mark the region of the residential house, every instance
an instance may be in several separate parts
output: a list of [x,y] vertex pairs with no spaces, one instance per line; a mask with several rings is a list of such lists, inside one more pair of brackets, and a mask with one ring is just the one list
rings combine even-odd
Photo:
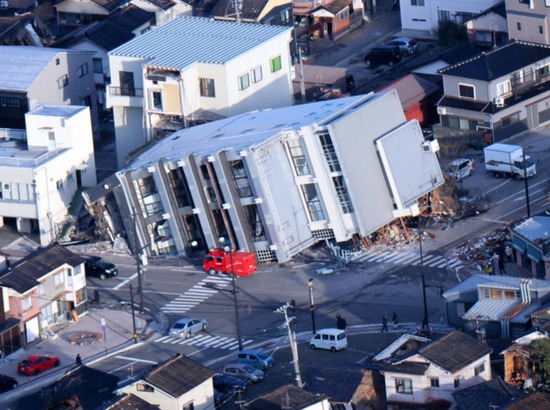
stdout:
[[6,17],[0,17],[0,45],[19,45],[42,46],[42,42],[40,37],[35,30],[32,24],[34,19],[33,13],[22,13],[24,14]]
[[131,409],[136,410],[158,410],[158,407],[148,403],[148,402],[132,394],[124,394],[121,398],[115,401],[114,403],[107,407],[107,410],[127,410]]
[[25,113],[41,104],[62,105],[89,105],[94,137],[99,137],[99,130],[97,106],[94,96],[95,88],[93,73],[93,52],[85,51],[77,51],[40,47],[16,46],[0,46],[0,107],[0,128],[10,128],[25,129]]
[[24,396],[9,404],[10,410],[24,410],[28,409],[39,410],[46,410],[55,408],[68,409],[90,409],[103,408],[103,403],[109,400],[113,397],[119,381],[119,377],[87,366],[80,366],[68,371],[62,376],[54,382],[43,388],[38,392]]
[[34,4],[34,0],[4,0],[0,1],[0,8],[7,9],[27,9],[33,6]]
[[409,73],[409,74],[383,87],[377,92],[382,92],[390,89],[395,88],[398,94],[407,121],[417,119],[422,127],[430,126],[438,121],[437,111],[435,106],[440,96],[440,88],[435,81],[431,81],[430,76],[423,76],[419,74]]
[[467,32],[468,42],[477,46],[485,49],[503,45],[508,42],[508,34],[506,12],[504,2],[501,2],[469,20],[465,24]]
[[193,11],[192,6],[183,0],[132,0],[128,3],[134,5],[148,12],[154,13],[155,15],[156,26],[161,26],[179,16],[193,16]]
[[[88,208],[105,230],[112,228],[104,223],[106,215],[124,223],[130,246],[144,251],[149,255],[192,255],[218,246],[221,236],[232,249],[247,249],[255,253],[260,261],[276,260],[283,262],[316,243],[331,238],[341,242],[366,236],[401,216],[419,214],[418,199],[445,183],[437,158],[437,141],[425,142],[418,121],[406,122],[396,91],[381,94],[371,94],[274,109],[254,111],[179,131],[145,151],[128,166],[116,173],[116,181],[93,189],[93,197],[83,192]],[[112,237],[124,232],[112,232]]]
[[484,410],[493,408],[508,409],[508,405],[513,404],[528,396],[526,393],[511,386],[499,377],[480,383],[464,389],[453,392],[452,395],[458,410]]
[[489,357],[492,349],[479,342],[474,338],[461,331],[454,331],[439,339],[435,340],[404,357],[386,364],[382,371],[385,379],[386,389],[386,396],[388,404],[405,405],[414,403],[415,405],[422,404],[426,405],[439,403],[442,409],[445,402],[453,403],[452,392],[460,390],[487,381],[491,379],[491,366]]
[[536,391],[528,395],[528,396],[515,401],[507,406],[505,410],[521,410],[525,409],[536,410],[543,410],[547,409],[550,405],[550,394]]
[[9,224],[15,227],[18,232],[39,232],[41,245],[45,246],[54,240],[62,227],[72,200],[81,188],[93,186],[97,183],[89,107],[79,106],[61,106],[46,105],[38,107],[26,114],[27,130],[13,129],[3,129],[0,141],[0,225]]
[[507,348],[500,353],[504,356],[504,379],[507,383],[520,389],[533,387],[538,385],[541,380],[541,370],[538,362],[531,357],[531,350],[530,345],[535,340],[548,339],[548,335],[535,331],[517,339]]
[[548,233],[550,232],[550,217],[546,216],[535,216],[526,220],[511,230],[512,246],[515,252],[515,257],[517,264],[530,270],[534,278],[539,278],[550,279],[550,238]]
[[481,339],[489,339],[519,337],[531,328],[532,323],[530,315],[550,300],[550,281],[535,279],[528,279],[506,276],[473,275],[443,294],[447,308],[447,319],[449,324],[462,328],[466,331],[477,335]]
[[289,46],[292,32],[291,27],[285,27],[223,21],[194,17],[179,17],[157,29],[132,40],[109,53],[111,76],[111,83],[108,87],[108,106],[113,107],[118,163],[120,167],[124,166],[133,151],[152,141],[188,126],[259,109],[292,105],[292,82]]
[[482,138],[486,132],[489,136],[489,142],[497,142],[548,123],[550,119],[550,109],[546,106],[550,98],[550,46],[512,41],[507,44],[493,50],[484,52],[473,58],[439,70],[443,80],[444,95],[438,103],[438,110],[441,126],[438,130],[437,136],[458,136],[474,138]]
[[287,384],[267,394],[260,396],[244,405],[244,409],[257,410],[278,410],[282,408],[290,408],[296,410],[324,410],[330,408],[327,396],[324,395],[314,394],[290,384]]
[[13,264],[6,270],[0,273],[0,323],[18,321],[19,338],[15,339],[9,335],[2,335],[2,351],[10,353],[42,336],[48,330],[50,325],[66,321],[74,315],[83,315],[87,313],[86,284],[84,268],[84,259],[56,243],[40,248]]
[[294,21],[293,16],[291,0],[243,0],[238,3],[239,7],[235,10],[235,4],[238,4],[233,0],[221,0],[216,2],[209,15],[212,18],[220,20],[226,20],[256,23],[271,25],[288,26],[293,26]]
[[[296,101],[307,102],[315,101],[328,90],[337,90],[345,95],[348,91],[348,82],[349,78],[347,69],[342,67],[332,67],[304,64],[295,64],[294,69],[296,76],[293,81],[293,86],[294,98]],[[305,101],[302,101],[302,92],[304,92]]]
[[110,73],[108,52],[138,36],[150,30],[155,24],[155,14],[133,4],[119,9],[104,20],[95,22],[72,31],[55,42],[53,47],[94,52],[93,59],[93,73],[96,90],[95,99],[100,111],[106,110],[106,99],[105,92],[106,86],[110,81]]
[[534,0],[505,0],[506,13],[509,38],[534,43],[550,45],[550,20],[549,22],[550,12],[549,5],[546,1]]
[[431,58],[428,57],[427,60],[412,69],[411,72],[416,74],[427,75],[432,75],[441,81],[441,76],[438,72],[439,70],[472,58],[483,52],[481,49],[469,43],[460,43],[440,53],[435,55]]
[[350,32],[351,28],[351,21],[350,14],[352,11],[352,0],[323,0],[314,2],[301,0],[293,0],[293,11],[295,18],[307,27],[307,33],[310,38],[327,38],[331,40],[337,40]]
[[178,410],[185,409],[204,410],[214,408],[214,395],[213,378],[214,372],[188,357],[178,354],[173,358],[156,367],[140,379],[127,386],[123,387],[120,392],[133,395],[165,410]]
[[478,1],[472,0],[455,1],[451,0],[411,0],[400,2],[400,11],[402,31],[403,35],[414,37],[436,37],[438,27],[441,22],[451,21],[461,25],[467,21],[493,6],[494,6],[503,0],[482,0]]
[[54,5],[57,18],[57,24],[59,28],[69,31],[92,23],[95,21],[99,21],[105,18],[117,10],[126,0],[62,0]]

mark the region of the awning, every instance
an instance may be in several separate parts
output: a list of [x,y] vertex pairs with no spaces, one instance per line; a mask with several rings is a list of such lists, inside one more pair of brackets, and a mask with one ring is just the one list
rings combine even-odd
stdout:
[[518,237],[516,236],[512,236],[512,247],[517,250],[521,252],[521,253],[525,253],[527,247],[525,242]]
[[531,247],[533,246],[528,246],[527,249],[527,257],[532,260],[536,262],[536,263],[540,263],[542,259],[542,256],[540,251],[535,248]]

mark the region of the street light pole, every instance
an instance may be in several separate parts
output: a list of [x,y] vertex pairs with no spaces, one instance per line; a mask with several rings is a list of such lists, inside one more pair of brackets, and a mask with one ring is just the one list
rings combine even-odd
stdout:
[[[229,247],[224,247],[223,249],[225,253],[229,253],[230,259],[230,264],[231,270],[230,275],[232,283],[232,289],[234,308],[235,313],[236,329],[239,350],[243,350],[243,346],[240,327],[240,321],[238,309],[237,293],[236,284],[236,276],[234,271],[233,256],[233,249]],[[223,245],[225,238],[221,237],[219,239],[219,244]]]
[[136,271],[138,279],[138,287],[137,291],[139,298],[139,311],[142,315],[144,311],[143,304],[143,295],[142,278],[141,261],[139,253],[140,251],[140,247],[138,235],[137,214],[135,208],[133,209],[134,225],[134,252],[136,264]]
[[129,284],[130,294],[131,310],[132,316],[133,332],[133,336],[134,344],[138,343],[137,342],[137,332],[136,327],[135,312],[133,296],[133,289],[131,284]]
[[315,306],[314,302],[313,285],[313,278],[308,279],[309,296],[310,306],[312,325],[312,331],[314,335],[316,333],[315,316]]
[[522,162],[524,178],[525,187],[526,203],[527,217],[530,218],[531,216],[530,208],[529,191],[527,175],[526,160],[525,155],[525,151],[523,151]]

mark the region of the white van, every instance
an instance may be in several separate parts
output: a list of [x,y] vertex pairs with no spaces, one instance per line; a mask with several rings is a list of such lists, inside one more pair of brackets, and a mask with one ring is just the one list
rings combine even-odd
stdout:
[[348,346],[347,339],[345,331],[339,329],[331,328],[318,330],[315,335],[311,338],[310,343],[310,349],[323,349],[330,350],[334,352],[344,349]]

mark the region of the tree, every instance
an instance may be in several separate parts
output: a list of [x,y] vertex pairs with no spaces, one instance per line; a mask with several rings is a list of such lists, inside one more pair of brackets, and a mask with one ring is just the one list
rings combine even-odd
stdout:
[[460,43],[465,42],[467,37],[466,33],[466,29],[464,25],[460,25],[453,21],[448,20],[444,21],[440,20],[438,24],[437,36],[438,38],[438,45],[442,47],[450,47]]
[[550,374],[550,339],[546,338],[544,339],[538,339],[531,342],[530,347],[530,355],[531,361],[538,364],[540,371],[545,377]]

